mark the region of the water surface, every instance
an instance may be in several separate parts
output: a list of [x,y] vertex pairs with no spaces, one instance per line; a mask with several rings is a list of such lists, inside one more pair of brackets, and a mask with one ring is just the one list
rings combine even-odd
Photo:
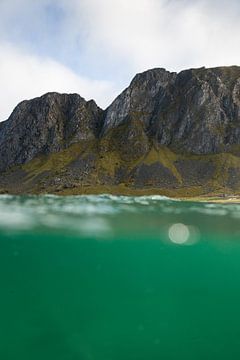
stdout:
[[104,195],[67,197],[47,196],[0,196],[0,358],[6,360],[121,360],[230,359],[240,359],[240,205],[234,204],[220,205],[174,201],[160,196],[140,197],[122,197]]

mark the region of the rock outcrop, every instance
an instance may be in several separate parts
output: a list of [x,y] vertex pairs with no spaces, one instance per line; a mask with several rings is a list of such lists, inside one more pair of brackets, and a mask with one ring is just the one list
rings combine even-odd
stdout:
[[207,69],[203,68],[186,70],[179,73],[169,72],[164,69],[153,69],[135,76],[129,87],[123,91],[105,111],[99,108],[93,100],[87,101],[76,94],[69,95],[65,94],[49,93],[39,98],[20,103],[15,109],[8,120],[0,124],[0,191],[12,191],[17,187],[19,192],[40,192],[71,191],[75,193],[85,192],[86,188],[95,192],[107,191],[112,191],[112,187],[121,187],[120,192],[148,191],[157,192],[191,193],[226,192],[240,192],[240,66]]
[[29,101],[22,101],[15,109],[8,120],[1,124],[0,131],[0,172],[11,166],[23,164],[31,160],[38,155],[48,154],[62,150],[79,141],[97,137],[101,128],[101,124],[103,111],[98,107],[94,101],[86,101],[77,94],[66,95],[68,94],[49,93]]
[[110,129],[120,124],[130,115],[138,116],[143,123],[146,129],[150,126],[153,117],[156,110],[161,106],[162,100],[166,95],[168,86],[173,83],[177,75],[169,72],[164,69],[158,68],[160,69],[153,69],[136,75],[129,87],[120,94],[117,98],[109,107],[106,111],[103,128],[103,133],[106,133]]
[[126,120],[130,116],[137,117],[144,125],[145,131],[151,139],[162,145],[166,145],[174,150],[196,154],[205,154],[229,151],[232,145],[240,144],[240,67],[224,67],[209,69],[202,68],[183,71],[178,74],[168,72],[163,69],[156,69],[145,72],[136,76],[129,87],[119,96],[107,110],[103,126],[104,132]]

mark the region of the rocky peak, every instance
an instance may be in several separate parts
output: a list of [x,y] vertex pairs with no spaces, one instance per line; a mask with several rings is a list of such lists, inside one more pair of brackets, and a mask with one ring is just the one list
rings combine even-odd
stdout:
[[164,93],[164,89],[175,79],[177,73],[171,73],[162,68],[158,68],[150,70],[137,74],[132,81],[129,87],[120,94],[117,98],[109,107],[106,111],[103,129],[103,133],[105,133],[110,129],[122,123],[129,115],[133,114],[137,117],[140,117],[146,126],[149,124],[152,113],[153,113],[158,102],[158,98]]
[[0,170],[3,170],[12,165],[22,164],[32,159],[37,155],[42,154],[46,154],[64,149],[73,143],[83,140],[86,140],[97,137],[100,130],[103,111],[92,100],[88,102],[77,94],[69,94],[47,93],[47,94],[29,101],[23,101],[16,107],[8,120],[1,124],[0,131]]
[[163,69],[155,69],[136,75],[129,87],[107,108],[104,124],[104,133],[122,122],[129,117],[137,119],[143,123],[149,138],[161,145],[166,145],[177,151],[198,154],[216,153],[223,151],[229,151],[232,145],[240,143],[240,67],[233,66],[208,69],[204,68],[186,70],[179,73],[170,73]]
[[[111,143],[117,144],[116,148],[121,150],[124,143],[124,159],[126,154],[132,154],[131,159],[135,158],[134,153],[144,155],[152,145],[164,145],[179,153],[202,154],[211,154],[231,151],[233,146],[240,144],[240,67],[234,66],[207,69],[203,68],[186,70],[179,73],[169,72],[161,68],[152,69],[136,75],[130,84],[103,113],[93,100],[87,101],[76,94],[68,94],[49,93],[38,98],[20,103],[13,112],[8,120],[0,124],[0,170],[2,171],[13,165],[22,164],[41,154],[47,154],[60,151],[77,142],[108,137]],[[112,138],[117,136],[121,139],[121,143]]]

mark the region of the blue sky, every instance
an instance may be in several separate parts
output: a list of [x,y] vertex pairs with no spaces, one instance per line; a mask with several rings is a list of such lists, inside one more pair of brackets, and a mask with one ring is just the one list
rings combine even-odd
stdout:
[[87,99],[94,98],[101,107],[106,107],[123,88],[127,86],[135,73],[154,67],[165,67],[173,72],[192,67],[240,64],[240,52],[239,47],[240,25],[239,21],[240,9],[239,1],[235,0],[222,1],[210,0],[72,0],[0,0],[0,68],[1,88],[0,120],[5,120],[18,102],[37,96],[49,91],[76,92]]

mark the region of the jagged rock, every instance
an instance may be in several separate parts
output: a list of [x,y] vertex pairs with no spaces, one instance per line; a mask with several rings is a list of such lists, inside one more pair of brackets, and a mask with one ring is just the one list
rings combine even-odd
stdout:
[[97,136],[100,130],[102,118],[102,110],[98,108],[94,101],[87,102],[83,98],[76,94],[67,95],[68,94],[49,93],[41,97],[28,101],[24,101],[17,106],[8,120],[1,124],[0,131],[0,172],[13,165],[23,164],[41,154],[47,154],[59,151],[81,140],[88,140]]
[[130,115],[138,117],[144,124],[147,128],[155,111],[161,100],[161,97],[165,94],[166,88],[169,84],[173,82],[176,76],[176,73],[172,73],[160,68],[158,69],[153,69],[140,74],[137,74],[127,89],[121,94],[115,100],[106,111],[103,128],[103,133],[106,133],[110,129],[115,127],[124,121]]
[[209,69],[202,68],[183,71],[178,74],[169,72],[163,69],[154,69],[137,75],[129,86],[107,109],[102,132],[106,133],[112,128],[124,121],[130,116],[135,116],[144,124],[145,130],[149,137],[160,144],[168,146],[174,150],[196,154],[207,154],[228,151],[232,145],[240,144],[240,67],[225,67]]
[[[162,68],[150,70],[135,76],[129,87],[104,111],[99,108],[93,100],[87,101],[76,94],[69,95],[65,94],[49,93],[39,98],[20,103],[7,121],[0,123],[0,188],[10,192],[16,191],[21,192],[57,192],[79,187],[79,193],[85,187],[94,186],[94,192],[101,192],[101,186],[112,186],[123,185],[134,191],[139,188],[168,189],[181,189],[188,188],[185,193],[190,194],[193,187],[195,193],[219,190],[223,193],[226,189],[240,192],[240,182],[238,178],[240,170],[240,66],[207,69],[203,68],[186,70],[179,73],[169,72]],[[15,170],[14,165],[19,165]]]

